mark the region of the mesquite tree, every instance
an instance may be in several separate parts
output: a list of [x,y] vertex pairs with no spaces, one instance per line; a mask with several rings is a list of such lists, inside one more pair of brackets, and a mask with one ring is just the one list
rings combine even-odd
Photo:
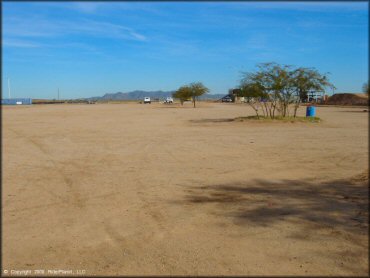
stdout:
[[237,91],[239,96],[247,97],[251,106],[255,111],[258,118],[260,116],[258,112],[261,109],[265,117],[275,118],[278,115],[284,117],[290,116],[290,106],[294,104],[294,118],[301,101],[301,99],[305,97],[309,91],[324,91],[326,86],[334,87],[328,80],[327,75],[319,73],[317,70],[309,68],[297,68],[287,65],[280,65],[276,63],[265,63],[257,65],[258,70],[255,72],[249,72],[245,73],[240,85],[240,90]]
[[190,99],[192,95],[191,92],[190,88],[187,86],[181,86],[176,92],[172,94],[173,97],[179,99],[181,104],[182,106],[184,102],[184,101]]
[[266,106],[263,106],[262,103],[266,103],[263,101],[270,96],[266,93],[266,92],[265,88],[264,88],[262,83],[255,82],[254,79],[257,77],[253,74],[248,74],[245,79],[243,84],[237,92],[238,97],[239,96],[246,97],[248,100],[248,104],[252,107],[255,112],[257,116],[258,119],[259,117],[259,110],[262,109],[262,112],[265,117],[268,114]]
[[209,89],[202,84],[201,82],[196,82],[198,83],[191,83],[191,84],[180,87],[173,95],[173,97],[180,99],[181,104],[183,104],[184,100],[191,98],[193,102],[194,108],[196,107],[196,98],[210,91],[209,90]]
[[191,91],[191,96],[193,101],[194,109],[195,107],[196,98],[210,91],[209,90],[209,89],[202,84],[201,82],[196,82],[198,83],[191,83],[189,86],[189,87]]

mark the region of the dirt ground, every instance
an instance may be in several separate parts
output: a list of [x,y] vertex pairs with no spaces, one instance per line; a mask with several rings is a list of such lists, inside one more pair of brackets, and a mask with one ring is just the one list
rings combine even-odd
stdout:
[[[332,107],[317,107],[317,114],[323,121],[318,123],[230,122],[232,118],[254,114],[246,105],[202,103],[194,110],[189,103],[184,106],[153,104],[38,105],[19,107],[2,107],[2,257],[3,271],[19,270],[61,270],[90,275],[346,275],[368,275],[368,112],[362,112],[366,108]],[[305,111],[303,106],[299,112],[303,116]]]

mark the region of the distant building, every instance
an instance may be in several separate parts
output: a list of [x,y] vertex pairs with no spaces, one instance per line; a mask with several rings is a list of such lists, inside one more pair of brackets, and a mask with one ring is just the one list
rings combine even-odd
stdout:
[[309,103],[312,102],[321,103],[327,100],[328,96],[325,93],[325,92],[312,91],[307,93],[307,98],[304,100],[302,101],[305,102]]
[[32,103],[32,99],[30,98],[10,98],[8,99],[1,99],[1,105],[31,105]]

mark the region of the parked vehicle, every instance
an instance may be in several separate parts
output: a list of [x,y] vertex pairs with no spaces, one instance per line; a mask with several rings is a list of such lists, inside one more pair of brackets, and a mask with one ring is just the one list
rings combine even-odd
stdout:
[[173,98],[171,97],[167,97],[165,101],[163,102],[166,103],[173,103]]
[[145,97],[144,100],[144,104],[148,103],[151,104],[151,100],[150,97]]
[[225,96],[224,99],[223,97],[221,101],[224,102],[233,102],[232,98],[229,96]]

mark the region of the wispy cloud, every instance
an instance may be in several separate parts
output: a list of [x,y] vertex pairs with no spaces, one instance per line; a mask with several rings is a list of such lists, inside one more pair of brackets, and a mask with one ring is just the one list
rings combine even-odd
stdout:
[[297,22],[297,26],[299,27],[308,28],[352,28],[365,27],[368,25],[364,24],[358,24],[354,23],[348,24],[339,23],[335,22],[335,23],[330,22],[321,20],[320,21],[316,20],[302,20]]
[[125,39],[143,41],[147,40],[146,36],[137,32],[132,28],[108,22],[97,21],[89,20],[85,19],[80,21],[64,23],[64,26],[69,29],[67,30],[71,33],[85,34],[87,35],[99,37],[106,37],[120,39]]
[[37,16],[33,16],[26,18],[13,17],[4,19],[3,37],[11,37],[15,38],[20,37],[52,37],[65,36],[73,34],[83,35],[87,36],[117,39],[143,41],[147,40],[146,36],[136,31],[132,28],[121,25],[108,22],[84,19],[70,20],[53,20]]
[[345,2],[324,1],[320,2],[315,1],[309,2],[287,2],[264,2],[256,3],[258,2],[220,3],[213,3],[208,5],[216,7],[223,5],[231,9],[256,10],[283,10],[315,12],[340,11],[368,11],[368,4],[366,1],[360,2],[351,1]]
[[100,9],[98,8],[104,7],[104,3],[98,2],[72,2],[67,4],[69,4],[67,7],[74,10],[84,13],[88,13],[88,14],[97,12]]
[[37,48],[42,47],[42,44],[41,44],[26,40],[15,39],[5,38],[2,43],[4,45],[2,46],[9,47],[26,48]]
[[142,11],[149,12],[153,14],[163,14],[160,8],[165,3],[159,3],[137,2],[107,2],[102,1],[98,2],[80,1],[69,1],[67,2],[56,2],[30,3],[34,6],[38,6],[44,9],[61,9],[73,11],[86,15],[92,15],[102,13],[107,13],[129,11]]

